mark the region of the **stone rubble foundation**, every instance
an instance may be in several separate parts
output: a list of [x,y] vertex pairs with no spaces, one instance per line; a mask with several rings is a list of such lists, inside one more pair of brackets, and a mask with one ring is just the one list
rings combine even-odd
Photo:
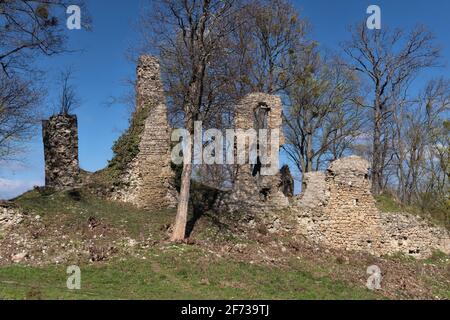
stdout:
[[22,213],[20,209],[13,204],[14,203],[0,201],[0,231],[5,231],[10,229],[16,226],[22,222],[24,218]]

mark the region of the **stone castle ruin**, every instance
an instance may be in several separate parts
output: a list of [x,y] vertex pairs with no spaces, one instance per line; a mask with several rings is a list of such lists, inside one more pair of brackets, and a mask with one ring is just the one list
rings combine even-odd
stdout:
[[80,171],[78,155],[78,132],[77,117],[73,115],[60,114],[43,121],[42,126],[42,130],[45,161],[45,185],[56,190],[63,190],[73,188],[79,185],[80,181],[79,179]]
[[170,137],[171,129],[169,125],[163,87],[160,75],[160,67],[157,59],[150,56],[142,56],[139,60],[137,71],[137,81],[136,90],[137,102],[136,111],[144,111],[146,115],[144,122],[144,128],[140,138],[138,154],[128,165],[121,177],[122,187],[114,191],[113,199],[131,203],[141,208],[160,208],[175,207],[177,203],[177,193],[173,184],[174,174],[171,168],[171,149]]
[[450,235],[445,229],[432,226],[424,220],[408,214],[388,213],[382,213],[377,209],[375,200],[371,192],[370,181],[368,176],[369,168],[369,162],[359,157],[352,156],[347,158],[340,159],[332,163],[326,172],[316,172],[307,174],[305,178],[306,189],[303,193],[294,203],[291,209],[297,220],[296,232],[304,235],[308,238],[332,248],[356,251],[365,251],[375,255],[391,254],[399,252],[421,258],[428,256],[436,249],[450,254]]
[[[424,220],[408,214],[381,213],[376,207],[374,198],[371,193],[368,162],[360,157],[348,157],[333,162],[326,172],[311,172],[304,177],[305,188],[300,196],[293,196],[293,179],[286,165],[274,175],[262,175],[262,169],[265,165],[261,163],[234,166],[234,186],[215,205],[222,211],[245,211],[260,217],[278,212],[288,215],[290,219],[276,218],[278,225],[286,224],[284,229],[331,248],[369,252],[375,255],[381,255],[400,252],[420,258],[428,256],[436,249],[450,254],[450,236],[447,230],[429,224]],[[132,203],[138,207],[147,209],[175,207],[177,203],[177,193],[174,186],[174,173],[171,168],[170,127],[167,116],[167,110],[157,58],[144,56],[139,59],[137,70],[137,113],[144,114],[142,131],[139,136],[138,152],[120,173],[121,184],[117,187],[112,188],[110,197],[116,200]],[[44,123],[44,143],[46,162],[46,185],[65,189],[76,185],[79,171],[77,148],[76,117],[57,116]],[[284,144],[284,138],[281,132],[282,122],[282,103],[280,97],[261,93],[253,93],[242,99],[236,109],[235,118],[235,129],[266,129],[271,130],[280,129],[280,146]],[[261,150],[269,154],[271,150]]]
[[[289,192],[292,192],[292,186],[286,185],[293,182],[288,169],[285,167],[283,171],[285,178],[280,170],[276,175],[263,175],[262,170],[263,165],[259,158],[256,164],[249,164],[248,158],[249,142],[247,139],[246,144],[246,164],[240,165],[235,165],[235,179],[233,188],[230,195],[226,199],[222,201],[221,205],[225,205],[229,210],[234,211],[245,209],[260,212],[266,210],[287,208],[289,205]],[[236,108],[235,115],[235,129],[242,130],[255,129],[257,133],[260,129],[264,129],[268,130],[267,138],[270,140],[271,134],[271,130],[278,129],[280,133],[280,146],[284,144],[284,137],[281,130],[282,122],[282,105],[280,97],[261,93],[254,93],[244,97]],[[258,155],[263,154],[270,155],[272,150],[259,150],[262,146],[258,144],[257,149]]]

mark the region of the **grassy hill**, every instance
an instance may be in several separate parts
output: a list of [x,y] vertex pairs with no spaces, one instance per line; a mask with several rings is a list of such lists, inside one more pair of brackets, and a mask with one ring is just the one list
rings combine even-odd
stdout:
[[[366,254],[327,250],[293,234],[271,234],[261,228],[249,229],[230,217],[205,213],[196,223],[190,238],[185,244],[171,244],[168,240],[175,212],[170,210],[155,212],[140,210],[128,205],[99,199],[85,192],[77,191],[50,194],[34,190],[14,200],[27,213],[24,219],[13,231],[0,233],[0,298],[5,299],[372,299],[389,299],[429,298],[450,299],[450,266],[448,257],[438,253],[428,261],[417,261],[402,256],[376,258]],[[365,288],[367,266],[377,264],[383,272],[382,290],[373,292]],[[81,290],[71,291],[66,288],[66,267],[77,264],[81,269]],[[11,256],[24,251],[27,257],[18,264],[11,264]]]

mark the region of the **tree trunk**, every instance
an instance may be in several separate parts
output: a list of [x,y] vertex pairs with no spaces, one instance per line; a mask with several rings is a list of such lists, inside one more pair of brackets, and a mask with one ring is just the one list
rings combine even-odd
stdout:
[[190,193],[190,188],[192,169],[192,165],[189,161],[189,163],[183,163],[183,169],[181,179],[181,185],[178,205],[174,228],[172,234],[171,241],[175,242],[184,240],[186,235],[186,229],[188,213]]
[[382,146],[381,137],[382,117],[378,102],[377,100],[374,112],[374,124],[373,147],[372,172],[372,191],[375,195],[379,195],[383,188],[383,177],[382,172],[383,168],[382,159]]
[[[194,148],[194,141],[190,140],[185,142],[189,144],[185,149],[187,153],[183,155],[183,168],[181,176],[181,180],[180,193],[178,202],[177,213],[174,226],[173,232],[171,237],[171,241],[175,242],[184,240],[186,236],[186,230],[188,214],[190,194],[190,188],[192,173],[192,160]],[[190,133],[189,139],[193,138],[194,130],[194,122],[191,117],[190,119],[186,121],[186,125],[187,129]]]
[[311,172],[313,169],[313,138],[312,134],[308,134],[307,142],[307,146],[306,157],[307,157],[306,162],[306,172]]

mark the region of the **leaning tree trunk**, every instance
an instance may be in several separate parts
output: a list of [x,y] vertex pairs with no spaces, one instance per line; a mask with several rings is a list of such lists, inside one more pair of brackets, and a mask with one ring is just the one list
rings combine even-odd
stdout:
[[[173,232],[171,240],[175,242],[184,240],[186,235],[186,229],[188,213],[190,193],[190,188],[192,172],[192,157],[194,153],[194,142],[189,140],[187,149],[189,154],[184,157],[183,172],[182,171],[180,194],[176,218]],[[192,138],[194,134],[194,124],[198,119],[198,113],[200,112],[204,90],[204,82],[207,62],[204,56],[200,61],[200,65],[194,65],[193,77],[189,86],[189,97],[196,97],[191,100],[196,102],[191,107],[185,109],[187,118],[186,123],[186,127]],[[194,42],[192,47],[195,47]]]
[[192,169],[192,164],[189,162],[185,162],[183,165],[183,169],[181,179],[181,184],[179,200],[176,218],[174,227],[171,239],[171,241],[181,241],[185,239],[186,233],[186,229],[188,213],[189,202],[190,194],[190,188]]
[[[175,242],[184,240],[186,236],[186,230],[188,214],[190,194],[190,188],[192,172],[192,160],[194,144],[193,141],[187,141],[184,143],[188,143],[186,150],[188,154],[184,154],[183,171],[182,169],[180,192],[178,203],[177,213],[174,226],[173,232],[171,237],[171,241]],[[194,122],[192,119],[187,121],[187,128],[191,135],[190,140],[193,135],[194,129]]]

